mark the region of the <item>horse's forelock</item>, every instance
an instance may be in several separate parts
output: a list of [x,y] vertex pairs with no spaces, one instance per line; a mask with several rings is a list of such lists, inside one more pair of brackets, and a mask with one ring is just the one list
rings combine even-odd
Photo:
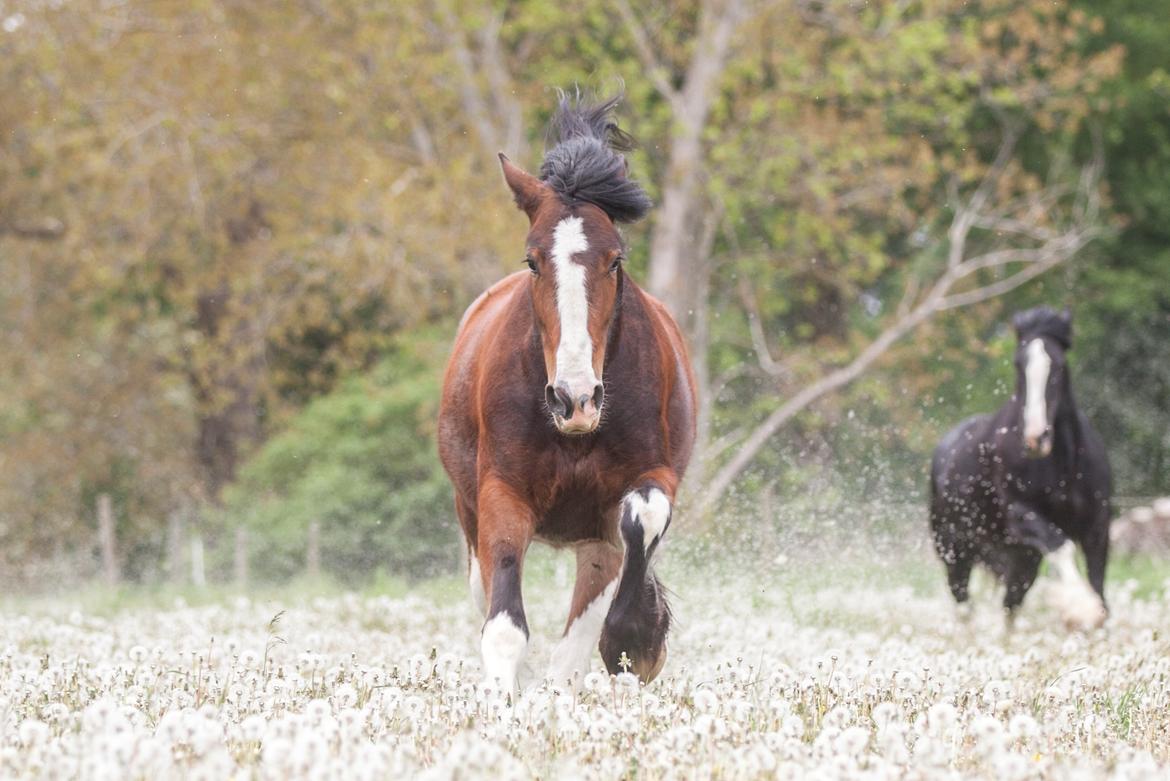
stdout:
[[623,98],[620,94],[598,103],[591,103],[585,100],[578,91],[571,96],[560,90],[558,105],[549,126],[549,139],[554,145],[547,151],[539,176],[567,203],[582,202],[595,204],[615,222],[633,222],[645,216],[651,206],[651,201],[639,184],[628,177],[627,162],[621,153],[634,147],[634,139],[619,127],[610,115]]
[[1018,312],[1013,318],[1013,324],[1020,342],[1024,342],[1031,338],[1039,336],[1047,336],[1058,342],[1066,350],[1070,349],[1072,336],[1071,317],[1067,310],[1063,312],[1059,312],[1046,305]]

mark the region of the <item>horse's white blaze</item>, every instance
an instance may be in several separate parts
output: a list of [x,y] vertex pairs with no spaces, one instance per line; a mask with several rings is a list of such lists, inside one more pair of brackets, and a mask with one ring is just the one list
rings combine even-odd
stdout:
[[630,510],[631,517],[639,523],[643,530],[643,544],[646,549],[663,534],[670,518],[671,506],[669,498],[660,489],[652,488],[645,499],[637,490],[627,495],[625,501]]
[[589,672],[591,659],[597,650],[605,619],[615,594],[619,578],[614,578],[571,624],[563,637],[556,646],[548,677],[556,684],[575,683],[580,676]]
[[1048,556],[1060,582],[1060,588],[1057,597],[1057,605],[1066,624],[1072,627],[1083,629],[1092,629],[1101,625],[1105,620],[1106,612],[1099,595],[1095,592],[1077,567],[1075,554],[1076,548],[1073,542],[1067,541]]
[[1041,339],[1034,339],[1026,346],[1024,425],[1024,437],[1029,440],[1035,440],[1042,436],[1047,428],[1046,389],[1052,362]]
[[469,569],[469,586],[473,602],[481,614],[486,615],[487,609],[486,594],[484,589],[482,576],[480,566],[477,558],[474,553],[469,551],[470,566]]
[[586,251],[588,247],[581,217],[568,217],[561,221],[554,230],[552,256],[555,275],[557,308],[560,322],[560,339],[556,354],[555,382],[567,384],[572,394],[591,394],[598,381],[593,368],[593,347],[588,328],[588,315],[589,311],[584,267],[573,261],[574,256]]
[[498,681],[505,690],[515,690],[517,673],[527,647],[527,636],[523,629],[516,624],[508,613],[502,612],[494,616],[485,623],[481,639],[481,649],[484,666],[485,682]]

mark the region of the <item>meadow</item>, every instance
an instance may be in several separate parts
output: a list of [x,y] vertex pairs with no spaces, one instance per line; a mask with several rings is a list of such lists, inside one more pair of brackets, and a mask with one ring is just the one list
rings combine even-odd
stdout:
[[971,620],[959,622],[935,564],[922,550],[884,561],[848,553],[815,561],[755,560],[737,567],[696,563],[666,547],[662,574],[675,593],[676,624],[663,676],[643,688],[630,676],[604,675],[599,661],[575,691],[540,681],[567,604],[567,569],[553,553],[534,552],[525,581],[532,633],[526,686],[515,700],[480,681],[477,617],[460,578],[413,585],[384,581],[363,592],[347,592],[320,582],[251,593],[128,590],[5,599],[0,610],[0,776],[68,778],[802,778],[1163,778],[1170,769],[1170,568],[1147,560],[1118,561],[1110,583],[1112,615],[1105,628],[1087,634],[1065,631],[1055,608],[1056,580],[1043,576],[1011,633],[1006,630],[990,579],[982,579]]

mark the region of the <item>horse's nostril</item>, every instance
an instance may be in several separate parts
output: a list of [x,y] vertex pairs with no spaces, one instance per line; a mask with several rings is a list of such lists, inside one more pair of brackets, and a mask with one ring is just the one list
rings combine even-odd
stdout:
[[595,387],[593,395],[593,402],[595,409],[600,410],[604,399],[604,388],[603,384],[599,382]]
[[550,383],[546,387],[546,403],[549,409],[553,414],[563,418],[568,416],[568,411],[564,406],[560,396]]
[[574,402],[565,385],[561,383],[554,386],[550,384],[546,386],[546,401],[551,412],[556,416],[567,419],[571,417],[574,409]]

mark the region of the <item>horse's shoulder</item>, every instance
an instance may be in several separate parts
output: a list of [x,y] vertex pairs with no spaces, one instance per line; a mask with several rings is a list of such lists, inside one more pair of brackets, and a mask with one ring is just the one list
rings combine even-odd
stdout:
[[468,307],[460,321],[457,333],[463,333],[469,325],[498,310],[507,303],[529,273],[525,271],[517,271],[496,282],[477,297]]
[[986,438],[984,430],[992,420],[992,416],[987,414],[977,414],[966,418],[947,432],[940,441],[936,449],[936,454],[943,454],[959,448],[968,443],[977,444]]
[[440,413],[440,432],[458,424],[468,436],[475,420],[469,400],[475,393],[487,363],[485,349],[492,341],[489,335],[499,323],[507,317],[508,303],[514,300],[516,291],[520,289],[527,272],[516,272],[495,283],[476,298],[465,312],[458,328],[453,349],[445,372]]
[[677,322],[663,302],[639,286],[634,285],[635,289],[644,304],[644,309],[650,321],[651,329],[660,343],[673,354],[680,376],[679,381],[687,384],[690,398],[694,401],[694,390],[697,384],[690,361],[686,340]]

